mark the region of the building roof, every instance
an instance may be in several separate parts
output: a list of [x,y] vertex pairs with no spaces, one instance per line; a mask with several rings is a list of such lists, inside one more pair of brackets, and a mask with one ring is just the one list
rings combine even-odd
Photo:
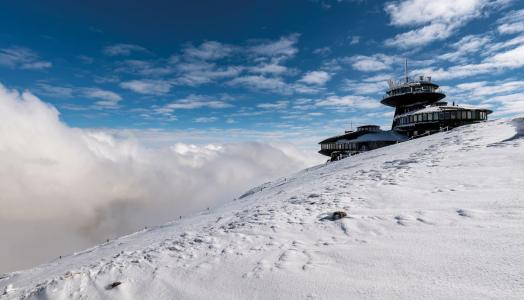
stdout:
[[371,132],[364,135],[362,135],[355,139],[350,141],[351,142],[361,142],[382,141],[394,142],[397,141],[405,141],[409,138],[405,135],[392,130],[388,130],[390,131]]
[[487,113],[491,113],[492,111],[486,108],[477,106],[469,105],[457,105],[453,106],[447,105],[441,105],[439,106],[427,106],[424,108],[417,110],[408,112],[401,115],[396,116],[396,118],[420,113],[424,113],[439,112],[457,110],[484,110],[489,112]]
[[404,141],[409,138],[403,134],[391,130],[385,131],[382,130],[378,131],[359,131],[348,134],[341,135],[332,137],[325,140],[318,144],[329,143],[335,143],[339,144],[355,142],[362,142],[383,141],[392,142],[399,141]]

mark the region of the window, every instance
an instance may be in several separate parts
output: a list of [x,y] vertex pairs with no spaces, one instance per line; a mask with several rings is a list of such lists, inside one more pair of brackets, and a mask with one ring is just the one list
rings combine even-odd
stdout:
[[467,111],[467,119],[472,119],[472,112],[471,111]]
[[433,119],[433,113],[429,113],[428,115],[427,113],[427,119],[428,121],[432,121]]
[[456,119],[456,111],[452,111],[454,112],[451,112],[451,119]]
[[439,114],[440,113],[437,112],[433,113],[433,118],[434,120],[438,120],[439,118]]
[[428,115],[429,114],[425,113],[423,114],[422,115],[423,121],[427,121],[428,119]]
[[442,119],[447,120],[451,119],[450,118],[450,113],[448,112],[444,112],[444,118]]
[[467,119],[467,115],[466,111],[462,111],[462,113],[461,111],[462,119]]

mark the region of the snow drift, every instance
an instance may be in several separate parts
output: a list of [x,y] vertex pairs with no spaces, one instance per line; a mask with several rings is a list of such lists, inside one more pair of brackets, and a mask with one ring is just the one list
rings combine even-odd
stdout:
[[[522,299],[524,295],[524,236],[524,138],[516,132],[522,128],[523,118],[514,121],[498,120],[464,127],[361,154],[333,163],[307,169],[293,176],[278,179],[246,192],[242,198],[163,225],[134,233],[29,270],[0,275],[0,295],[7,299],[29,298],[152,299],[238,299],[255,298],[310,299],[415,298]],[[328,217],[335,211],[346,211],[347,217],[333,221]]]
[[27,92],[21,94],[5,88],[0,83],[0,237],[0,272],[24,268],[47,261],[58,256],[91,246],[111,238],[132,232],[152,224],[162,224],[178,216],[232,199],[236,194],[252,185],[261,183],[271,178],[300,170],[312,164],[311,158],[289,145],[275,145],[264,143],[244,143],[200,146],[179,144],[164,148],[147,148],[136,139],[119,139],[101,130],[88,130],[69,127],[59,120],[59,114],[56,109]]

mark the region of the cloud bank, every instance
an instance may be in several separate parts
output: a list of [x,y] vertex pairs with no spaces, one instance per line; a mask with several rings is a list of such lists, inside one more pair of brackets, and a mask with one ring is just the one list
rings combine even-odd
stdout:
[[28,267],[89,246],[98,242],[151,225],[163,223],[182,215],[230,200],[254,185],[278,176],[282,176],[318,162],[319,157],[306,154],[289,145],[278,145],[256,142],[200,146],[181,143],[162,148],[149,148],[132,138],[121,139],[106,131],[72,128],[60,121],[58,110],[28,92],[21,93],[7,89],[0,84],[0,188],[0,237],[3,245],[0,249],[0,272]]

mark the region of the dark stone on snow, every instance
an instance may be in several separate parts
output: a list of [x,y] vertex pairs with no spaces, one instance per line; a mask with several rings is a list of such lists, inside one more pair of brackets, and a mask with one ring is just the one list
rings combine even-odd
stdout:
[[332,220],[338,220],[347,216],[347,213],[343,211],[337,211],[332,214]]
[[123,283],[119,281],[115,281],[115,282],[108,284],[105,288],[106,290],[110,290],[122,284]]

